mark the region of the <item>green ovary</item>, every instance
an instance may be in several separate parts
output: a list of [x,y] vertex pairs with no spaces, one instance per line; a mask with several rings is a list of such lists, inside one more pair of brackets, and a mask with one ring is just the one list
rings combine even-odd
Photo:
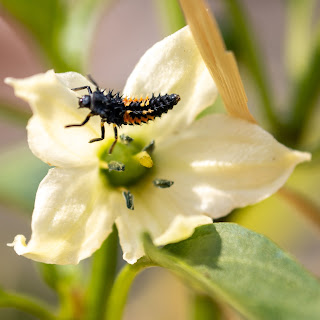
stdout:
[[[102,176],[105,181],[109,186],[118,187],[129,187],[140,182],[142,178],[151,173],[152,168],[147,168],[141,165],[137,156],[142,150],[145,145],[142,141],[135,140],[127,144],[120,141],[117,143],[111,155],[108,153],[109,147],[112,144],[113,140],[109,140],[100,150],[99,155],[99,159],[101,160],[102,164],[100,168],[100,172]],[[126,165],[124,171],[109,171],[109,169],[105,168],[103,164],[110,163],[111,161],[115,161],[121,164]]]

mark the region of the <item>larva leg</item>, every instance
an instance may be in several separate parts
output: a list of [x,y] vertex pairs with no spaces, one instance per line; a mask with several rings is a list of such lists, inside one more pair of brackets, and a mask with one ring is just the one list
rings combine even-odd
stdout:
[[88,115],[82,123],[78,124],[76,124],[66,125],[65,128],[74,127],[82,126],[86,124],[89,120],[92,115],[90,112]]
[[89,141],[89,143],[90,143],[103,140],[105,136],[105,132],[104,121],[101,121],[101,136],[100,138],[96,138]]
[[92,90],[91,90],[90,86],[84,86],[80,87],[70,89],[72,90],[75,91],[84,90],[82,89],[87,89],[89,94],[92,94]]
[[113,123],[114,135],[115,139],[109,150],[109,154],[111,154],[116,144],[118,139],[118,135],[117,126],[114,124]]

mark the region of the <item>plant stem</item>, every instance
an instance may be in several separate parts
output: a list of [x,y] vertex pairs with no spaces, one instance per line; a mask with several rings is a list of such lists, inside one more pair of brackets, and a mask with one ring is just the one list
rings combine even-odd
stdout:
[[108,300],[114,281],[116,273],[118,244],[118,233],[114,224],[112,232],[105,241],[100,249],[95,254],[93,258],[92,273],[91,279],[87,290],[86,299],[86,306],[85,319],[103,319],[105,314],[106,302]]
[[35,299],[23,296],[24,295],[19,295],[5,292],[1,290],[0,293],[0,307],[7,308],[14,308],[22,311],[34,316],[39,319],[46,320],[54,320],[59,319],[50,311],[51,307],[45,305],[41,302]]
[[141,258],[137,263],[133,265],[127,264],[121,271],[116,279],[110,295],[109,300],[107,304],[107,310],[105,320],[121,320],[123,314],[129,291],[131,287],[133,281],[140,271],[144,269],[155,265],[145,258]]
[[279,124],[278,118],[273,108],[274,107],[274,103],[269,85],[267,79],[266,73],[262,63],[260,50],[254,36],[251,31],[253,28],[248,24],[249,19],[247,17],[238,0],[225,0],[234,23],[235,41],[238,41],[238,46],[240,47],[243,54],[243,58],[253,78],[258,90],[259,95],[267,117],[274,130]]

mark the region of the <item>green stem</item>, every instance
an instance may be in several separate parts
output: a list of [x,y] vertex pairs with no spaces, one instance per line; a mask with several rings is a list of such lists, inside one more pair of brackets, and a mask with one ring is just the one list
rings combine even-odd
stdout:
[[34,316],[39,319],[46,320],[54,320],[59,319],[50,311],[51,307],[45,305],[41,302],[35,299],[34,299],[20,295],[5,292],[1,290],[0,295],[0,307],[5,308],[13,308],[17,309]]
[[170,34],[175,32],[177,31],[186,25],[185,21],[184,16],[180,7],[178,0],[158,0],[154,3],[156,3],[159,13],[159,15],[161,19],[160,21],[166,34]]
[[85,319],[90,320],[99,319],[103,319],[105,314],[106,302],[108,300],[114,281],[116,273],[118,244],[118,233],[116,228],[114,225],[113,230],[101,247],[95,254],[93,259],[91,279],[87,290],[86,299],[86,308]]
[[74,317],[75,313],[73,300],[73,296],[71,292],[70,287],[69,285],[63,285],[61,282],[56,290],[59,298],[59,318],[64,319],[75,319]]
[[32,115],[30,111],[26,111],[21,108],[17,106],[15,106],[11,103],[2,101],[0,104],[0,116],[5,119],[7,119],[19,125],[25,126],[27,124],[28,120],[31,116]]
[[221,311],[217,303],[214,302],[210,297],[203,295],[196,295],[194,298],[193,310],[191,319],[196,320],[215,320],[222,319]]
[[235,39],[240,49],[246,64],[253,78],[258,90],[259,95],[267,117],[272,127],[276,129],[279,124],[278,118],[274,110],[274,102],[272,98],[272,94],[268,83],[264,65],[262,62],[260,50],[254,36],[251,31],[253,29],[248,22],[249,20],[241,6],[238,0],[226,0],[234,25]]
[[154,266],[155,265],[145,258],[141,258],[136,264],[132,265],[127,265],[122,269],[117,278],[112,289],[107,306],[107,310],[105,320],[121,320],[123,314],[129,291],[131,287],[133,281],[139,272],[148,267]]

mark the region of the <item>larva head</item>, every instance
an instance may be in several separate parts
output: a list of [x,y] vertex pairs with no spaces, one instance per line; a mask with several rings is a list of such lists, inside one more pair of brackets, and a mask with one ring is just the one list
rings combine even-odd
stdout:
[[174,104],[177,104],[181,99],[179,95],[177,94],[172,94],[171,97],[173,98]]
[[79,99],[79,108],[89,108],[90,110],[91,104],[91,96],[89,95],[85,95],[80,98]]

